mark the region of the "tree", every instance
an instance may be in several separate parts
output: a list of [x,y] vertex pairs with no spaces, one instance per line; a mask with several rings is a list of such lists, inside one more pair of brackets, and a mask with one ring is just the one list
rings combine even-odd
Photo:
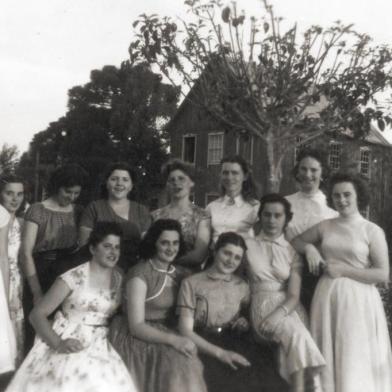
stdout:
[[[136,36],[129,49],[131,63],[146,62],[158,68],[174,85],[181,84],[185,89],[183,93],[187,99],[204,110],[225,128],[260,138],[265,146],[269,176],[267,185],[270,190],[278,190],[280,182],[282,161],[287,151],[293,147],[298,139],[304,144],[325,134],[336,136],[342,133],[354,137],[364,137],[370,129],[370,120],[377,120],[381,129],[392,120],[381,111],[367,106],[372,101],[376,101],[377,93],[391,87],[392,76],[391,69],[392,57],[390,48],[383,46],[372,46],[370,36],[356,32],[351,25],[344,25],[339,21],[327,29],[312,25],[300,36],[297,25],[285,29],[281,18],[275,16],[272,6],[263,0],[264,10],[262,17],[246,19],[245,13],[238,13],[236,4],[224,7],[219,0],[188,0],[184,2],[189,10],[191,21],[178,23],[169,17],[148,16],[143,14],[133,24]],[[244,39],[248,28],[249,40]]]
[[139,178],[143,179],[143,186],[135,188],[137,198],[147,201],[154,193],[159,182],[160,165],[167,159],[167,136],[162,127],[176,111],[179,92],[174,86],[162,83],[161,76],[152,72],[145,64],[132,65],[126,61],[118,68],[114,66],[106,66],[101,70],[92,70],[89,82],[82,86],[75,86],[68,91],[68,110],[65,116],[50,124],[47,129],[36,134],[31,142],[30,161],[39,155],[39,167],[43,168],[69,161],[77,162],[87,170],[93,180],[91,191],[98,188],[99,174],[109,162],[123,160],[130,163]]
[[18,163],[18,157],[19,153],[18,149],[16,145],[11,145],[11,146],[6,143],[2,145],[0,152],[0,174],[14,172],[16,167]]

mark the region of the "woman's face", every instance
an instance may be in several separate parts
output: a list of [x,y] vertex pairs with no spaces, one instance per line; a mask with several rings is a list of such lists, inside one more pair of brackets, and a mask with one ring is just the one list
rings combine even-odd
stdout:
[[14,214],[20,207],[23,201],[24,197],[24,185],[21,183],[7,183],[2,190],[0,194],[0,202],[9,213]]
[[105,237],[101,242],[94,246],[90,246],[90,251],[93,256],[93,261],[97,262],[101,267],[108,268],[113,268],[117,263],[119,259],[120,253],[120,246],[121,244],[119,236],[110,234]]
[[107,189],[109,198],[117,199],[118,200],[122,199],[126,199],[128,195],[131,191],[133,187],[133,183],[130,174],[127,170],[122,170],[116,169],[111,173],[106,182]]
[[332,201],[335,208],[338,211],[340,215],[344,216],[348,216],[358,212],[357,194],[354,185],[350,182],[341,182],[343,183],[338,183],[333,186],[332,191]]
[[172,263],[176,257],[179,251],[180,245],[180,237],[178,232],[174,230],[164,230],[159,237],[156,243],[156,258],[160,261],[164,263]]
[[217,272],[223,274],[231,274],[235,272],[241,263],[244,255],[244,250],[242,247],[229,243],[221,247],[215,252],[214,261],[214,266]]
[[182,171],[177,169],[170,172],[167,181],[167,186],[171,197],[177,199],[189,198],[192,189],[194,185],[194,183],[188,175]]
[[308,193],[313,193],[319,189],[322,173],[322,168],[321,163],[317,160],[311,157],[304,157],[299,163],[298,168],[297,179],[300,185],[301,191]]
[[261,221],[262,229],[265,234],[270,237],[277,238],[282,234],[286,221],[286,217],[285,210],[283,204],[276,202],[272,202],[265,204],[261,213]]
[[238,163],[224,162],[221,169],[221,184],[225,190],[225,194],[232,196],[236,196],[241,194],[243,183],[246,179],[245,173],[243,171],[241,167]]
[[66,187],[60,187],[60,188],[57,194],[57,200],[60,206],[65,207],[75,202],[79,196],[81,192],[81,186],[79,185],[74,185],[76,186]]

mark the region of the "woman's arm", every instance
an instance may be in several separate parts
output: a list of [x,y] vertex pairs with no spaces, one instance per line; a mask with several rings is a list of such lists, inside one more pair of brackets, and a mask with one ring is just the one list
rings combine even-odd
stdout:
[[37,276],[36,269],[33,257],[33,251],[37,237],[38,227],[36,223],[30,221],[26,221],[24,226],[21,245],[20,255],[24,273],[25,275],[33,295],[33,300],[36,304],[42,296],[42,290]]
[[345,277],[367,284],[374,284],[388,282],[389,280],[389,263],[388,248],[384,233],[379,227],[370,238],[369,255],[371,262],[371,266],[366,269],[349,266],[340,262],[329,261],[325,268],[325,272],[333,278]]
[[35,330],[40,337],[44,341],[53,349],[60,352],[65,353],[80,351],[83,347],[81,343],[75,339],[63,339],[52,329],[51,324],[48,320],[49,315],[61,304],[71,291],[67,284],[60,278],[58,278],[39,303],[35,306],[30,314],[29,318]]
[[238,366],[249,366],[251,365],[247,359],[241,355],[237,353],[227,350],[215,345],[210,343],[194,331],[194,319],[191,317],[183,315],[180,315],[179,324],[179,330],[181,334],[187,337],[194,342],[196,346],[200,351],[217,359],[226,364],[235,370],[238,369]]
[[139,339],[154,343],[167,344],[183,354],[191,357],[195,351],[195,346],[190,340],[172,333],[160,330],[150,325],[145,322],[145,302],[147,290],[147,287],[144,281],[136,277],[135,277],[128,280],[126,287],[128,324],[129,324],[130,333]]
[[8,300],[9,296],[9,272],[8,249],[8,224],[6,224],[6,225],[0,228],[0,265],[1,273],[3,278],[6,297]]
[[78,239],[79,247],[81,247],[87,244],[89,237],[92,231],[92,228],[84,226],[80,226],[79,231]]
[[297,252],[305,256],[309,267],[310,272],[315,275],[319,275],[321,266],[325,265],[325,261],[320,253],[314,244],[320,243],[322,237],[321,230],[321,224],[316,224],[318,225],[313,226],[300,235],[296,237],[291,241],[291,245],[295,248]]
[[204,219],[199,222],[198,226],[196,239],[194,249],[181,257],[175,262],[184,266],[188,265],[200,265],[204,262],[206,257],[207,257],[209,241],[210,241],[211,229],[210,219]]
[[274,331],[278,323],[285,317],[291,313],[297,308],[299,301],[300,297],[301,283],[302,279],[301,274],[302,268],[296,265],[292,267],[289,279],[288,288],[287,293],[286,300],[264,319],[261,325],[261,330],[267,333],[271,331]]

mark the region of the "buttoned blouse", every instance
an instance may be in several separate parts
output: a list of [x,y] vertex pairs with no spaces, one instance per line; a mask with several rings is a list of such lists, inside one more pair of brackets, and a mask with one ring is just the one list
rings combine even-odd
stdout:
[[206,208],[211,215],[212,237],[213,242],[216,242],[220,234],[225,232],[232,231],[244,236],[245,237],[254,235],[253,230],[253,225],[257,222],[258,218],[259,202],[255,200],[246,201],[240,194],[233,199],[226,195],[208,204]]
[[256,238],[251,238],[246,241],[248,249],[246,254],[248,264],[247,269],[251,285],[263,282],[276,282],[283,284],[289,279],[292,267],[302,267],[299,255],[285,238],[283,234],[274,240],[267,238],[262,231]]
[[326,197],[322,191],[318,190],[318,191],[310,195],[300,192],[284,197],[290,202],[293,213],[293,218],[289,223],[286,232],[286,238],[290,241],[295,237],[301,234],[311,227],[326,219],[334,218],[338,216],[338,212],[328,207]]
[[243,279],[236,275],[221,276],[213,273],[209,270],[207,270],[191,276],[183,280],[178,296],[177,307],[177,313],[180,315],[191,316],[194,320],[196,328],[224,327],[237,320],[240,315],[241,309],[247,306],[249,302],[249,289],[248,285]]

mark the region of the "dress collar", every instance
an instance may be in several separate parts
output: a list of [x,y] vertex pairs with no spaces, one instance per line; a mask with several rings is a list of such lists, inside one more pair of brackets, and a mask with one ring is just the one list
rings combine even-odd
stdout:
[[283,233],[278,237],[274,239],[267,237],[263,231],[261,231],[256,238],[257,239],[260,241],[268,242],[276,244],[283,247],[287,246],[287,242],[288,243]]
[[229,282],[231,281],[233,277],[232,274],[228,275],[224,275],[218,274],[210,270],[208,270],[207,269],[206,274],[210,279],[218,281],[219,280]]
[[155,266],[152,260],[153,259],[148,259],[149,264],[151,265],[152,269],[158,272],[169,274],[170,274],[174,273],[175,269],[176,268],[172,265],[170,265],[168,269],[162,269]]
[[326,196],[320,189],[315,192],[316,193],[308,194],[301,191],[298,192],[299,197],[303,199],[309,199],[314,200],[318,202],[324,203],[326,200]]
[[226,195],[223,197],[223,201],[225,205],[235,205],[238,207],[242,207],[245,202],[241,194],[240,194],[233,198]]

